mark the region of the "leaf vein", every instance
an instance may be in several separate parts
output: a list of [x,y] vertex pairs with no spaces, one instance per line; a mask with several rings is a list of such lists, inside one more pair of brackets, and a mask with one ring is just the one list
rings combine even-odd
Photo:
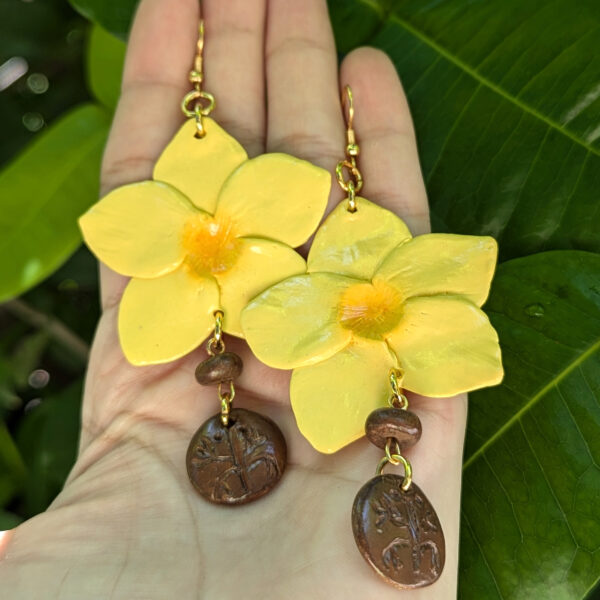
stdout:
[[518,411],[509,419],[479,448],[463,463],[463,472],[474,462],[509,429],[516,423],[542,398],[571,372],[582,364],[600,348],[600,340],[591,345],[587,350],[577,357],[537,393]]
[[600,151],[587,142],[581,139],[563,127],[557,122],[541,113],[518,98],[512,95],[485,77],[475,69],[470,66],[447,50],[423,32],[401,17],[395,15],[390,18],[395,21],[402,27],[443,56],[450,62],[469,75],[479,83],[479,86],[485,86],[520,108],[572,140],[578,144],[586,148],[592,153],[600,156]]

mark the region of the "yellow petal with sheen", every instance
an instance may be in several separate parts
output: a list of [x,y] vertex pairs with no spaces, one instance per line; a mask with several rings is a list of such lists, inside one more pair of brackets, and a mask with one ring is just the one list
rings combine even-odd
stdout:
[[282,369],[287,369],[310,364],[324,360],[348,344],[351,338],[351,331],[341,327],[338,321],[338,305],[344,291],[351,285],[355,284],[356,280],[333,274],[314,274],[291,277],[270,288],[251,301],[242,313],[242,326],[246,339],[255,355],[267,365]]
[[323,362],[294,370],[291,381],[290,394],[291,402],[299,429],[306,439],[320,452],[333,453],[364,435],[365,420],[372,410],[386,405],[389,394],[389,370],[395,366],[395,359],[385,343],[356,339],[346,348]]
[[301,245],[310,237],[318,225],[326,207],[331,185],[331,176],[327,171],[308,162],[285,154],[273,153],[259,156],[242,164],[225,183],[218,200],[217,215],[222,215],[235,221],[240,236],[265,237],[280,241],[294,247]]
[[404,374],[402,385],[407,389],[425,396],[446,397],[500,383],[503,373],[498,336],[485,314],[465,298],[432,296],[412,298],[404,304],[404,314],[397,328],[389,335],[388,340],[397,357]]
[[392,249],[411,238],[408,228],[395,214],[363,198],[357,198],[358,210],[352,213],[347,210],[347,202],[343,201],[335,208],[318,230],[309,253],[307,262],[309,272],[328,271],[370,280],[379,264]]
[[241,145],[212,119],[205,116],[203,121],[206,131],[206,137],[199,139],[195,137],[196,128],[194,119],[188,119],[182,126],[160,156],[154,168],[153,179],[170,183],[187,196],[198,207],[212,214],[216,206],[218,195],[225,180],[237,167],[247,159],[247,154]]
[[126,288],[119,309],[118,329],[122,348],[127,359],[134,365],[145,365],[169,362],[187,354],[203,342],[214,327],[214,311],[219,308],[219,296],[216,281],[211,278],[201,279],[191,276],[186,268],[182,267],[167,275],[156,279],[132,279]]
[[288,246],[271,240],[244,238],[238,238],[237,243],[238,257],[233,267],[221,273],[215,274],[220,289],[221,307],[224,313],[224,330],[228,333],[244,338],[240,321],[241,311],[253,298],[274,284],[292,276],[306,272],[306,262],[298,253]]
[[387,281],[399,290],[404,298],[445,294],[463,296],[479,306],[484,303],[488,295],[497,260],[497,244],[494,238],[451,234],[427,234],[415,238],[392,251],[378,269],[376,277]]
[[109,193],[80,217],[79,224],[86,244],[97,257],[115,271],[124,275],[139,277],[156,277],[172,271],[182,262],[184,254],[181,242],[181,234],[186,219],[198,212],[182,194],[168,184],[146,181],[120,187]]

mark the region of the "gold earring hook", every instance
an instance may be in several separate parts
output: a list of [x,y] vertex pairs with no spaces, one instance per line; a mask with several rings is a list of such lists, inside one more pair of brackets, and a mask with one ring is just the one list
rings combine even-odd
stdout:
[[345,95],[342,95],[342,102],[346,111],[346,122],[349,129],[352,129],[353,125],[354,113],[354,103],[352,90],[349,84],[344,87]]
[[[199,21],[198,34],[197,47],[197,51],[194,63],[194,70],[199,77],[201,83],[203,76],[203,59],[204,37],[204,22],[202,19]],[[192,76],[190,73],[190,79]],[[192,81],[193,84],[196,81]]]
[[194,117],[196,120],[196,137],[203,138],[206,134],[202,118],[209,115],[215,107],[215,99],[213,95],[202,90],[203,76],[203,59],[204,37],[204,21],[200,20],[198,29],[197,52],[194,61],[194,67],[189,74],[189,81],[194,85],[194,90],[186,94],[182,102],[182,111],[188,117]]
[[356,142],[355,132],[353,128],[354,114],[354,100],[351,86],[346,84],[345,89],[346,94],[342,97],[342,102],[346,109],[347,137],[347,144],[346,153],[350,156],[358,156],[359,152],[359,148]]
[[[362,187],[363,183],[362,176],[356,164],[356,158],[359,154],[359,146],[356,141],[355,133],[353,128],[354,112],[354,100],[352,91],[350,86],[346,85],[344,89],[346,94],[342,96],[342,104],[345,108],[347,129],[346,134],[347,139],[346,152],[346,158],[338,163],[336,167],[336,175],[338,183],[343,190],[348,193],[347,199],[348,203],[347,210],[353,213],[357,211],[357,203],[355,197]],[[344,172],[345,168],[349,173],[351,178],[344,180]]]

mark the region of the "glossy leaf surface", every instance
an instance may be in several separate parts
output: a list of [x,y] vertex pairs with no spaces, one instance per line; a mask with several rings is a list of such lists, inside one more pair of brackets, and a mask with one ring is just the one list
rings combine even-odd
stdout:
[[126,47],[124,43],[98,25],[91,29],[87,52],[87,73],[88,85],[92,93],[103,105],[112,110],[115,108],[120,94],[121,80]]
[[87,104],[74,109],[41,136],[11,164],[0,173],[0,188],[2,192],[2,208],[0,215],[0,301],[16,296],[54,271],[75,249],[81,240],[76,221],[77,217],[97,199],[101,153],[109,127],[108,113],[96,106]]
[[502,259],[558,248],[600,249],[600,229],[598,225],[598,191],[600,184],[600,56],[595,51],[600,15],[600,5],[580,2],[575,12],[570,1],[514,3],[511,9],[504,0],[477,3],[454,1],[427,4],[413,0],[394,4],[395,10],[371,43],[387,52],[395,63],[409,97],[419,141],[422,165],[432,207],[434,229],[456,233],[488,234],[497,238]]
[[464,470],[461,564],[461,599],[581,598],[598,581],[600,572],[600,522],[598,515],[600,491],[600,284],[600,255],[579,251],[555,251],[510,261],[500,266],[486,309],[500,336],[506,376],[501,386],[472,393]]

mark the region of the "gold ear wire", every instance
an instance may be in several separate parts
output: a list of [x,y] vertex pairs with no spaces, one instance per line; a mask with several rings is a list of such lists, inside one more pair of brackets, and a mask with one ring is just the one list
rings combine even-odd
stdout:
[[[201,138],[206,135],[202,118],[209,115],[215,107],[215,99],[213,95],[202,90],[203,76],[203,59],[204,37],[204,21],[200,19],[196,58],[194,60],[194,67],[189,74],[189,80],[194,86],[194,90],[188,93],[184,98],[181,105],[183,113],[188,117],[194,117],[196,120],[196,137]],[[207,105],[202,105],[204,101]]]
[[[338,163],[336,167],[336,174],[337,180],[341,188],[348,193],[348,202],[347,211],[354,213],[357,209],[357,204],[355,198],[356,193],[359,192],[363,185],[363,181],[362,176],[356,164],[356,158],[359,154],[360,150],[359,146],[356,141],[355,133],[353,128],[354,112],[354,100],[352,91],[350,85],[345,85],[345,95],[342,95],[342,104],[345,108],[347,129],[346,133],[347,141],[345,152],[346,158]],[[348,170],[351,176],[348,180],[344,180],[344,169]]]
[[201,19],[199,22],[199,30],[197,44],[197,53],[195,59],[194,66],[194,70],[198,72],[202,81],[203,63],[202,65],[204,42],[204,21]]
[[355,133],[353,128],[354,112],[354,102],[352,90],[350,86],[346,84],[345,89],[346,95],[342,97],[342,104],[346,107],[347,139],[347,144],[346,151],[347,155],[356,157],[359,153],[359,147],[356,141]]

